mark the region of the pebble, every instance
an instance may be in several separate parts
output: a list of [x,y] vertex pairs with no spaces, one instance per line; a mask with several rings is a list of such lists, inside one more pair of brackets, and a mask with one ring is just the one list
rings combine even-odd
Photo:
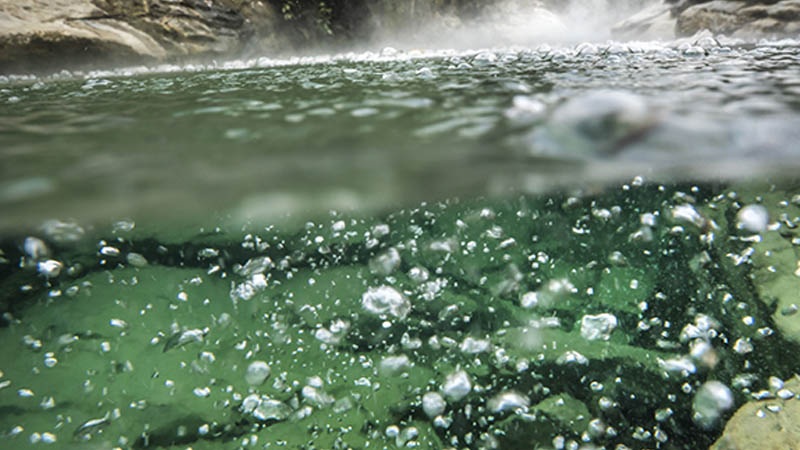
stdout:
[[100,254],[104,255],[105,256],[117,256],[120,254],[120,250],[118,248],[110,246],[105,246],[100,249]]
[[253,416],[262,421],[271,420],[281,421],[289,417],[291,410],[288,406],[278,400],[270,399],[264,399],[260,403],[253,412]]
[[385,276],[389,275],[397,269],[401,263],[401,258],[397,249],[392,247],[385,251],[385,252],[374,258],[369,262],[369,266],[372,271],[380,275]]
[[666,360],[659,360],[658,362],[660,367],[665,370],[669,372],[683,372],[688,374],[692,374],[696,372],[696,366],[689,358],[685,357],[679,358],[673,358]]
[[785,386],[783,380],[775,376],[770,376],[768,380],[769,386],[771,390],[776,391],[781,389]]

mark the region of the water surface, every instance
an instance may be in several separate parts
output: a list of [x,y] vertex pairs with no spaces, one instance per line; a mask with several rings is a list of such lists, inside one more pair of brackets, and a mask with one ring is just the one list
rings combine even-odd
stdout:
[[462,51],[397,49],[286,60],[264,58],[205,66],[138,68],[0,79],[0,341],[0,442],[19,448],[48,445],[106,448],[666,448],[697,449],[711,446],[739,406],[755,400],[767,421],[797,402],[798,322],[800,193],[796,179],[800,138],[800,55],[796,41],[735,41],[701,36],[672,42],[625,42]]
[[99,218],[169,211],[197,212],[196,197],[204,198],[204,207],[249,209],[283,193],[315,210],[326,209],[316,198],[340,208],[370,207],[464,194],[486,194],[510,186],[536,189],[574,180],[577,173],[583,179],[624,180],[636,175],[692,175],[725,178],[752,176],[758,171],[791,170],[798,140],[798,55],[795,41],[729,42],[700,37],[671,43],[615,43],[473,51],[397,51],[277,60],[264,58],[208,67],[168,67],[57,75],[44,79],[12,77],[0,86],[2,157],[0,200],[6,212],[0,222],[3,230],[53,217]]

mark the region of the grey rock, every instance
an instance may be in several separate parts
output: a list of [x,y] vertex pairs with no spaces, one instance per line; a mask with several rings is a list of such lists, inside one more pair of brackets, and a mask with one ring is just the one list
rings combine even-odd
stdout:
[[800,27],[800,1],[796,0],[765,0],[757,2],[716,0],[710,2],[694,5],[682,10],[677,19],[677,30],[680,35],[691,35],[706,28],[715,34],[725,34],[743,36],[780,35],[795,34]]
[[731,34],[740,28],[746,22],[746,18],[737,12],[749,4],[747,2],[741,1],[716,0],[710,2],[692,6],[683,11],[678,17],[677,24],[678,33],[684,35],[691,35],[703,29],[708,29],[714,33]]
[[653,4],[630,17],[614,25],[611,30],[613,37],[620,39],[658,39],[662,38],[669,39],[675,36],[676,19],[671,6],[667,4]]
[[691,36],[703,30],[708,30],[714,34],[722,34],[740,37],[753,37],[779,35],[796,35],[800,28],[800,0],[757,0],[753,1],[733,0],[666,0],[662,3],[650,5],[636,14],[614,25],[612,31],[615,37],[627,39],[647,39],[670,38],[677,36]]
[[280,17],[266,5],[255,6],[231,0],[208,1],[198,0],[132,0],[126,1],[100,0],[21,0],[0,4],[0,73],[45,72],[63,69],[75,69],[199,59],[205,59],[240,53],[251,37],[265,38]]

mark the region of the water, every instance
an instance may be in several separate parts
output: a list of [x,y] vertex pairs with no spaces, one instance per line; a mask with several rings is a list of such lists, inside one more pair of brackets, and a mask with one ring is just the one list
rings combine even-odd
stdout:
[[[52,80],[12,79],[0,91],[3,156],[0,204],[6,212],[0,220],[0,229],[35,225],[52,216],[91,220],[181,212],[198,213],[197,197],[204,198],[203,206],[253,214],[254,205],[286,202],[315,210],[386,206],[387,199],[401,203],[466,194],[481,194],[523,185],[528,191],[571,180],[579,170],[583,179],[622,180],[638,175],[685,174],[727,178],[753,175],[753,171],[795,167],[793,146],[798,140],[798,56],[792,40],[747,46],[701,38],[668,44],[634,42],[488,51],[393,51],[276,61],[265,58],[229,64],[230,69],[215,67],[142,69],[55,76]],[[601,89],[620,94],[594,100],[583,96]],[[568,99],[576,100],[570,109],[559,114],[559,105]]]
[[203,66],[142,68],[0,79],[0,248],[3,319],[0,382],[3,445],[89,445],[112,447],[403,448],[579,448],[704,448],[712,444],[739,405],[764,396],[791,402],[795,393],[780,392],[797,367],[797,256],[800,193],[795,180],[800,127],[797,41],[735,41],[701,36],[673,42],[615,42],[466,51],[398,50],[279,60],[264,58]]

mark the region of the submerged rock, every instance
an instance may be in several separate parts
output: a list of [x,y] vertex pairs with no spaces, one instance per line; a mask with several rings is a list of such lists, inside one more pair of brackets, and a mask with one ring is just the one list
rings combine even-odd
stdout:
[[[26,411],[8,425],[33,430],[33,423],[58,423],[57,415],[72,416],[75,426],[50,430],[60,442],[75,439],[137,439],[135,446],[200,445],[202,441],[296,447],[312,442],[315,448],[366,448],[371,445],[431,448],[506,448],[602,446],[616,448],[658,447],[664,436],[676,448],[707,448],[722,429],[718,426],[743,395],[773,396],[790,403],[800,389],[776,379],[796,365],[795,348],[780,332],[771,336],[769,314],[752,291],[768,281],[760,272],[777,263],[776,252],[746,249],[761,243],[734,222],[743,205],[761,205],[784,226],[780,236],[771,222],[761,234],[790,242],[799,202],[776,187],[758,200],[700,185],[685,193],[666,186],[630,185],[624,196],[555,197],[468,201],[427,205],[367,221],[338,216],[302,230],[261,236],[267,243],[281,241],[286,250],[265,247],[258,256],[238,249],[254,239],[188,247],[200,249],[168,266],[158,250],[149,251],[136,240],[114,243],[124,251],[137,250],[151,262],[139,267],[89,248],[89,256],[105,262],[80,275],[61,274],[58,279],[70,296],[48,289],[26,294],[31,301],[0,334],[7,346],[0,350],[0,362],[13,361],[0,371],[0,404]],[[270,277],[254,296],[232,307],[228,297],[233,277]],[[387,275],[370,270],[369,261],[394,247],[402,264]],[[627,236],[644,225],[652,228],[653,241],[631,241]],[[55,245],[50,256],[69,265],[72,256]],[[692,255],[704,254],[702,269],[692,269]],[[364,230],[385,240],[379,245],[370,244]],[[225,269],[214,269],[221,255],[229,255]],[[335,235],[353,228],[353,242]],[[332,432],[316,433],[315,428],[330,425]],[[54,282],[31,275],[41,285]]]
[[[784,191],[778,190],[765,197],[765,203],[759,206],[767,216],[778,219],[773,226],[765,225],[763,231],[756,235],[752,247],[754,251],[752,257],[753,270],[752,280],[758,297],[772,312],[771,318],[775,326],[785,338],[800,344],[800,317],[796,314],[800,300],[797,295],[800,290],[800,269],[796,247],[800,239],[800,234],[794,220],[800,216],[800,206],[786,201],[792,196]],[[749,204],[739,211],[740,220],[743,213],[748,213]],[[752,233],[753,230],[744,229],[744,233]]]
[[[722,436],[712,445],[711,450],[731,450],[755,448],[770,450],[786,449],[795,448],[800,439],[800,403],[794,395],[784,399],[779,397],[748,402],[740,408],[728,422]],[[800,392],[800,380],[796,374],[791,380],[785,383],[784,388],[795,392]]]

